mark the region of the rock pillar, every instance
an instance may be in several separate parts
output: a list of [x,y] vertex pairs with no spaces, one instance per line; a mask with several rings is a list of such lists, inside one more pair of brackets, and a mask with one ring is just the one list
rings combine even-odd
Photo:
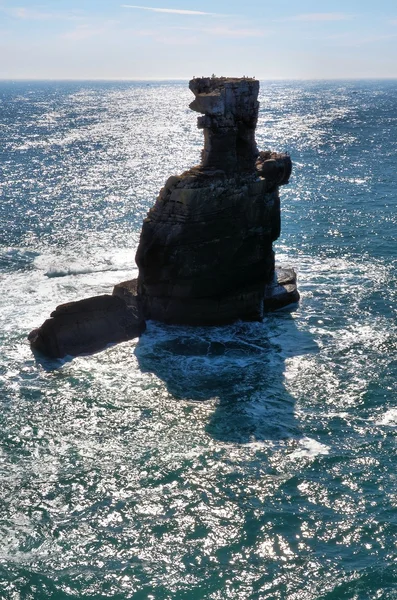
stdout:
[[198,118],[198,128],[204,129],[204,148],[202,152],[202,167],[212,167],[224,170],[226,174],[234,174],[238,172],[253,172],[258,152],[255,140],[255,130],[257,122],[259,104],[257,100],[259,89],[259,82],[254,79],[201,78],[190,80],[189,87],[196,97],[194,101],[190,104],[190,108],[204,115]]
[[[136,258],[139,269],[138,290],[145,317],[171,323],[202,324],[217,324],[230,322],[238,319],[253,320],[261,319],[266,308],[266,298],[277,281],[272,243],[280,234],[280,206],[278,186],[287,183],[291,168],[290,157],[269,152],[259,153],[255,141],[255,129],[257,121],[259,81],[246,78],[201,78],[191,80],[189,86],[196,98],[189,107],[203,114],[198,120],[198,127],[204,129],[204,146],[201,164],[180,175],[169,178],[144,222]],[[296,301],[297,296],[279,294],[280,305]]]

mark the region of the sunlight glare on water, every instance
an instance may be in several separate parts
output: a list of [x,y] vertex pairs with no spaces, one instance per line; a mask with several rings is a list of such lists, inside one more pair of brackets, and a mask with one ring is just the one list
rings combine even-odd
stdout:
[[30,330],[44,321],[57,304],[111,291],[114,284],[137,275],[134,258],[143,219],[168,176],[198,163],[203,139],[188,105],[192,98],[184,82],[150,83],[15,83],[0,82],[1,143],[0,297],[1,493],[0,597],[8,600],[93,598],[253,600],[388,600],[396,598],[396,487],[395,464],[396,408],[396,199],[397,89],[394,82],[263,82],[257,137],[259,148],[290,152],[295,166],[290,185],[281,189],[283,232],[276,245],[278,262],[297,268],[302,302],[293,312],[283,311],[266,316],[263,323],[244,323],[212,328],[172,327],[150,322],[143,338],[115,346],[95,355],[57,362],[33,357],[26,339]]

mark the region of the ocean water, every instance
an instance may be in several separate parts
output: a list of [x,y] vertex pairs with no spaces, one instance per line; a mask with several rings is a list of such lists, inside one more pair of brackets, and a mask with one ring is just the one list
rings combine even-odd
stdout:
[[0,437],[0,598],[10,600],[74,599],[199,600],[367,600],[397,598],[396,361],[397,81],[360,82],[262,82],[257,137],[259,148],[290,152],[295,166],[290,184],[281,188],[283,232],[275,247],[279,263],[296,267],[302,299],[298,307],[266,316],[264,322],[216,328],[168,327],[151,322],[141,339],[111,347],[101,353],[60,363],[33,356],[26,339],[30,330],[42,323],[57,304],[111,291],[115,283],[136,276],[134,258],[143,219],[167,177],[198,163],[203,137],[187,104],[193,100],[185,82],[0,82]]

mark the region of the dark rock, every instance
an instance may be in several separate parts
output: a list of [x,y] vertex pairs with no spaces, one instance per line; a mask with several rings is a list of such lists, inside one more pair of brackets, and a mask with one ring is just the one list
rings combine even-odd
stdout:
[[270,189],[274,187],[287,184],[291,175],[292,169],[292,163],[291,159],[288,155],[269,152],[260,152],[256,162],[256,170],[261,177],[265,178],[268,183]]
[[220,168],[228,174],[233,174],[237,172],[252,172],[258,152],[255,140],[255,130],[257,122],[259,104],[257,100],[259,89],[259,82],[250,78],[212,78],[192,79],[188,86],[197,98],[189,105],[191,109],[206,115],[198,119],[198,127],[204,129],[204,148],[202,152],[202,166],[207,167]]
[[277,310],[284,307],[298,302],[300,298],[297,288],[296,273],[292,268],[284,267],[276,267],[274,281],[265,286],[264,299],[264,310],[265,312]]
[[137,287],[138,279],[132,279],[115,285],[113,291],[113,296],[117,296],[123,299],[128,306],[132,306],[136,308],[137,313],[142,320],[143,318],[140,302],[139,303],[137,292]]
[[265,294],[269,295],[266,306],[284,306],[287,298],[296,298],[292,292],[288,294],[275,286],[275,268],[272,244],[280,235],[280,204],[278,186],[288,182],[292,166],[289,156],[270,152],[258,152],[255,140],[255,129],[257,120],[259,83],[253,79],[203,78],[192,80],[189,85],[196,97],[189,107],[205,115],[198,119],[198,127],[204,129],[204,147],[201,164],[180,175],[169,178],[144,222],[136,258],[139,274],[137,291],[141,300],[145,317],[170,323],[199,323],[218,324],[240,319],[261,320],[265,309]]
[[67,355],[76,356],[101,350],[109,344],[128,340],[139,336],[146,328],[135,296],[135,303],[131,298],[128,304],[119,296],[103,295],[61,305],[51,314],[51,318],[46,320],[41,327],[32,331],[29,335],[29,340],[33,348],[48,356],[55,358],[62,358]]

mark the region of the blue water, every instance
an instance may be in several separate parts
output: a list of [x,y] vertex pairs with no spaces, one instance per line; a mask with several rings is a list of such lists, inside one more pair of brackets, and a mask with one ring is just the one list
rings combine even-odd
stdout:
[[283,230],[276,247],[278,262],[296,267],[302,299],[297,310],[269,314],[263,322],[216,328],[167,327],[151,322],[143,338],[106,349],[103,353],[59,363],[34,359],[25,337],[44,321],[57,304],[111,291],[114,284],[136,275],[134,256],[143,219],[167,177],[198,163],[203,137],[188,106],[192,98],[186,83],[0,82],[0,340],[0,467],[1,487],[0,598],[15,600],[69,599],[364,600],[397,598],[396,362],[397,82],[370,82],[262,82],[257,140],[260,148],[290,152],[295,166],[290,185],[281,189]]

